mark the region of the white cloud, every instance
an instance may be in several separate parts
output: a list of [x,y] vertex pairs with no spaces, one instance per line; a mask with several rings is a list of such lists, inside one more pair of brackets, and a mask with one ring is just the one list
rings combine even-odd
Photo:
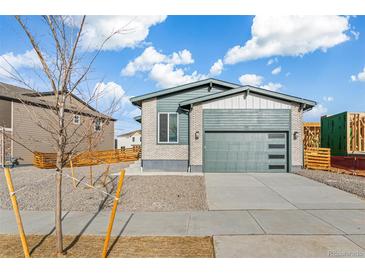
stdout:
[[127,115],[128,117],[133,118],[137,116],[140,116],[141,114],[141,110],[139,108],[135,108],[134,110],[128,112]]
[[264,77],[259,75],[253,74],[244,74],[239,77],[239,82],[243,85],[249,85],[258,87],[269,90],[274,91],[278,91],[284,86],[282,85],[283,84],[270,82],[266,84],[263,84],[264,80]]
[[328,109],[324,106],[322,104],[318,104],[309,111],[304,113],[304,115],[305,119],[314,120],[312,119],[319,120],[319,118],[327,113]]
[[132,105],[123,87],[114,82],[108,82],[106,83],[102,82],[98,82],[94,88],[95,96],[96,98],[94,104],[97,104],[99,110],[104,111],[108,111],[110,107],[111,107],[113,103],[118,103],[118,107],[116,110],[116,112],[127,107]]
[[194,63],[194,60],[190,51],[185,49],[183,50],[178,52],[174,52],[171,57],[167,57],[166,63],[171,63],[177,65],[183,65],[190,64]]
[[103,111],[108,110],[113,100],[119,102],[119,108],[113,113],[110,114],[118,120],[115,124],[115,135],[119,134],[122,132],[127,132],[136,129],[140,128],[140,124],[135,121],[134,117],[141,114],[140,109],[136,108],[130,101],[131,96],[128,96],[122,86],[114,82],[110,82],[104,83],[105,82],[100,82],[95,85],[94,89],[100,96],[97,101],[98,110]]
[[210,73],[212,76],[216,76],[221,74],[223,70],[223,65],[224,67],[222,60],[220,59],[218,60],[214,63],[210,69]]
[[174,52],[170,55],[165,55],[159,52],[152,46],[150,46],[144,50],[142,54],[134,59],[134,60],[129,62],[125,68],[121,72],[122,75],[127,76],[132,76],[139,71],[143,72],[152,70],[153,66],[160,63],[176,65],[184,65],[194,63],[192,55],[189,51],[185,49],[178,52]]
[[41,67],[41,64],[34,50],[29,50],[22,54],[14,54],[13,52],[9,52],[4,54],[0,56],[0,77],[4,78],[9,77],[13,74],[15,74],[17,70],[19,70],[23,68],[37,69]]
[[151,70],[154,64],[162,62],[165,60],[166,56],[156,51],[154,47],[150,47],[146,48],[143,53],[132,61],[129,62],[126,67],[122,70],[121,74],[125,76],[133,76],[136,72],[141,71],[147,71]]
[[173,86],[180,85],[204,79],[208,77],[206,74],[201,74],[196,71],[190,74],[186,73],[185,69],[178,66],[188,65],[194,63],[194,60],[190,51],[186,49],[167,55],[160,53],[152,46],[145,49],[143,53],[132,61],[129,62],[126,67],[122,70],[121,74],[125,76],[132,76],[139,72],[149,72],[149,78],[157,82],[157,87],[166,88]]
[[276,58],[270,58],[267,63],[268,67],[269,66],[273,64],[278,62],[278,59]]
[[284,86],[282,85],[283,84],[270,82],[264,85],[260,86],[261,88],[273,91],[278,91]]
[[325,96],[324,95],[323,100],[327,102],[331,102],[334,101],[334,97],[332,96]]
[[155,64],[149,74],[149,77],[153,80],[157,82],[157,86],[164,88],[180,85],[188,83],[205,79],[208,76],[199,73],[195,71],[191,74],[185,74],[184,70],[180,68],[176,68],[174,64],[168,63],[169,64],[159,63],[160,64]]
[[[129,47],[132,48],[137,46],[147,38],[150,28],[155,25],[164,22],[167,16],[87,16],[82,37],[80,44],[81,48],[86,51],[93,51],[99,49],[99,48],[105,40],[109,36],[116,32],[106,43],[103,48],[103,50],[118,50]],[[71,26],[75,25],[75,22],[79,22],[81,17],[77,16],[75,17],[69,17],[68,23]]]
[[356,75],[351,75],[351,80],[354,81],[364,81],[365,83],[365,66],[363,70],[363,71],[360,72]]
[[239,82],[243,85],[259,86],[261,85],[263,81],[263,77],[259,75],[253,74],[245,74],[239,77]]
[[274,68],[271,73],[274,75],[276,75],[280,73],[282,68],[281,67],[281,66]]
[[358,40],[360,35],[360,32],[359,32],[352,30],[351,29],[351,34],[354,36],[355,40]]
[[330,48],[351,39],[346,33],[350,29],[349,18],[341,16],[282,16],[278,17],[260,16],[256,16],[253,20],[251,31],[252,37],[243,46],[237,45],[227,51],[223,63],[230,64],[267,57],[276,56],[300,56],[318,50],[325,51]]

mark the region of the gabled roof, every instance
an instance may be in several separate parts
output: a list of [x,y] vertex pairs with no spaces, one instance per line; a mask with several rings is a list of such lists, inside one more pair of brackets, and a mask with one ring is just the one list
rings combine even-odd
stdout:
[[141,130],[135,130],[130,132],[129,132],[118,135],[117,137],[131,136],[136,133],[140,133],[141,135]]
[[245,86],[240,86],[240,87],[228,90],[199,97],[183,101],[179,105],[183,108],[191,105],[197,103],[211,100],[227,96],[236,94],[245,91],[250,93],[250,92],[265,96],[290,102],[295,102],[303,105],[303,109],[306,110],[310,109],[316,105],[316,102],[314,101],[281,93],[268,90],[260,88],[247,85]]
[[208,85],[208,84],[217,86],[224,87],[231,89],[239,87],[240,85],[220,80],[211,78],[210,78],[203,80],[186,84],[166,89],[165,89],[155,92],[148,93],[140,96],[132,97],[130,100],[134,105],[141,106],[141,102],[144,100],[156,97],[181,91],[188,89],[206,85]]
[[[42,99],[43,96],[49,96],[55,94],[52,92],[36,92],[33,90],[12,85],[6,83],[0,82],[0,99],[4,99],[32,105],[49,108],[53,108],[54,105]],[[66,111],[87,115],[95,117],[99,117],[114,121],[117,120],[98,111],[85,102],[81,99],[73,94],[71,94],[74,98],[86,106],[86,108],[80,111],[76,111],[75,109],[70,108],[66,108]]]
[[306,110],[310,109],[316,105],[315,101],[310,100],[273,91],[257,87],[247,85],[243,86],[233,83],[211,78],[191,83],[154,92],[149,93],[144,95],[134,97],[130,99],[133,104],[140,107],[142,101],[148,99],[165,95],[183,91],[187,89],[193,88],[210,84],[211,85],[219,86],[228,88],[228,90],[214,93],[195,98],[180,102],[180,107],[186,107],[190,105],[195,103],[207,101],[227,96],[246,91],[290,102],[295,102],[303,105],[303,109]]

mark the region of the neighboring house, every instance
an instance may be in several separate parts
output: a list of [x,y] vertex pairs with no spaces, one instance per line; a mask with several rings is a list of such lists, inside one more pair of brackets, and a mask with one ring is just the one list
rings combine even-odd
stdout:
[[303,132],[302,116],[304,111],[310,110],[316,103],[312,101],[251,86],[243,86],[214,79],[208,79],[131,98],[131,102],[141,108],[142,115],[137,119],[142,125],[142,166],[144,171],[177,171],[206,172],[289,172],[293,166],[302,166],[303,162],[302,136]]
[[[47,152],[54,152],[54,141],[52,136],[36,124],[40,123],[43,127],[49,127],[54,121],[54,126],[57,126],[57,118],[51,103],[54,99],[55,95],[51,92],[37,93],[31,90],[18,87],[0,82],[0,164],[1,166],[6,158],[21,158],[19,164],[31,164],[33,156],[32,151]],[[73,137],[69,140],[77,142],[81,136],[87,134],[92,130],[94,135],[97,140],[86,140],[78,146],[78,151],[86,150],[92,141],[93,150],[106,150],[113,149],[114,145],[114,119],[99,112],[74,95],[67,99],[66,106],[65,119],[68,124],[68,135]]]
[[141,145],[142,136],[141,131],[142,130],[137,130],[122,134],[117,136],[116,143],[116,148],[119,149],[122,147],[126,148],[130,148],[136,145]]

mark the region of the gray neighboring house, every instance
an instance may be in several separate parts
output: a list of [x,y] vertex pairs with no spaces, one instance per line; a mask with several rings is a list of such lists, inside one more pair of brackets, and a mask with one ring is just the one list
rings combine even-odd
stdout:
[[[54,100],[54,93],[50,92],[38,93],[31,90],[0,82],[0,166],[4,164],[5,160],[11,158],[21,158],[19,164],[31,164],[33,159],[33,153],[26,148],[41,152],[54,152],[52,136],[38,126],[36,123],[43,120],[48,121],[57,115],[51,110]],[[65,118],[68,125],[69,135],[74,137],[71,141],[79,140],[83,133],[79,128],[81,123],[93,125],[95,132],[99,131],[97,143],[94,148],[96,150],[107,150],[114,149],[114,119],[99,112],[76,96],[72,95],[67,99]],[[79,147],[79,151],[86,149],[88,145],[85,140]],[[34,119],[37,117],[38,121]],[[75,134],[72,133],[76,130]]]
[[131,98],[132,103],[141,109],[141,115],[136,120],[142,123],[142,159],[141,163],[144,171],[220,172],[289,172],[293,166],[302,166],[303,160],[302,136],[303,132],[303,112],[309,110],[315,106],[317,102],[251,86],[245,86],[214,79],[209,79],[163,90]]

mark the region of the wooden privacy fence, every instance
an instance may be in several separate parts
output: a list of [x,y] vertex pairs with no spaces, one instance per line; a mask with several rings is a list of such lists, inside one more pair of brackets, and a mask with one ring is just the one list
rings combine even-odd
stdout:
[[321,128],[320,123],[308,122],[306,124],[305,122],[303,128],[304,136],[303,141],[304,149],[309,148],[319,148],[320,146],[320,132]]
[[348,151],[351,152],[365,152],[365,113],[351,113],[349,119],[349,138],[350,138]]
[[[91,151],[83,152],[71,158],[73,168],[74,167],[89,166],[101,164],[110,164],[114,163],[123,162],[135,161],[139,159],[140,155],[140,147],[135,147],[122,150]],[[52,169],[56,167],[56,153],[50,153],[34,152],[33,159],[33,165],[39,168],[46,169]],[[66,164],[66,167],[70,167],[71,164],[69,160]]]
[[304,151],[304,167],[310,169],[320,170],[324,170],[329,171],[331,168],[331,155],[330,148],[306,148]]

